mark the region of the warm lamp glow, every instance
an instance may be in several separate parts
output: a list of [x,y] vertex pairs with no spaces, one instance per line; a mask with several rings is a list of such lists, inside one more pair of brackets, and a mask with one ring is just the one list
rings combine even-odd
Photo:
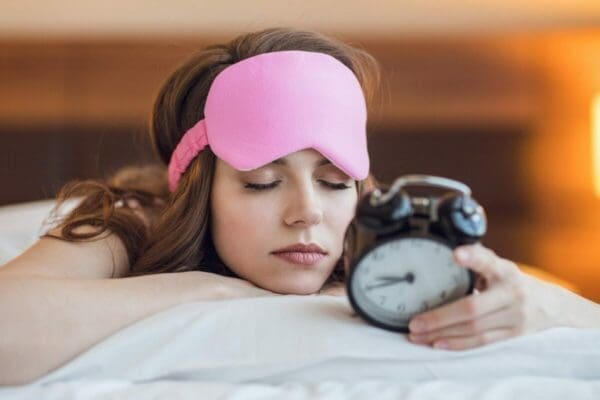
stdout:
[[592,152],[593,168],[594,190],[597,197],[600,198],[600,94],[597,94],[592,101],[591,117],[592,137]]

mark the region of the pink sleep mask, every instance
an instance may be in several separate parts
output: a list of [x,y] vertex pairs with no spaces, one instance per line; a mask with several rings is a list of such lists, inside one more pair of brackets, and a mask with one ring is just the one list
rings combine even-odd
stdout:
[[230,65],[218,74],[210,87],[204,110],[204,117],[185,133],[172,155],[168,169],[169,189],[173,192],[190,163],[206,145],[210,146],[215,155],[236,169],[245,171],[255,169],[297,151],[312,148],[318,151],[335,165],[355,180],[361,180],[367,178],[369,167],[369,158],[367,149],[366,126],[367,114],[364,96],[359,82],[351,69],[335,58],[324,53],[294,50],[259,54]]

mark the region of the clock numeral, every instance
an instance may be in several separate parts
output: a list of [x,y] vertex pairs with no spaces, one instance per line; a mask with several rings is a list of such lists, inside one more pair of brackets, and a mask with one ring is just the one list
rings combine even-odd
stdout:
[[387,297],[388,296],[380,296],[380,305],[383,305],[384,304]]
[[406,309],[406,305],[401,303],[397,305],[396,310],[396,311],[400,312],[404,312]]
[[421,305],[418,312],[421,313],[427,311],[429,308],[429,306],[427,302],[423,301],[421,304]]

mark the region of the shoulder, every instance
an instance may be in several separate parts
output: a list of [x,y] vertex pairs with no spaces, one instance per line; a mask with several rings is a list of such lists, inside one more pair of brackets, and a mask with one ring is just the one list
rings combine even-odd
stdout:
[[[49,231],[21,254],[7,263],[0,271],[0,275],[32,275],[56,278],[68,278],[91,279],[114,278],[124,276],[129,267],[129,262],[127,252],[123,243],[117,235],[109,231],[105,231],[96,237],[80,241],[71,241],[62,237],[61,229],[55,228]],[[87,225],[74,228],[73,233],[80,234],[96,233],[97,228]]]

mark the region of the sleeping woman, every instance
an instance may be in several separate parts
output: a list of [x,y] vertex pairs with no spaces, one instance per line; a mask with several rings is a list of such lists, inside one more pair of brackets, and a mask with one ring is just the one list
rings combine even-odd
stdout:
[[[127,167],[106,180],[69,182],[58,194],[53,227],[27,250],[0,269],[0,366],[0,384],[24,384],[50,372],[113,333],[146,316],[185,302],[258,296],[303,295],[344,295],[344,280],[353,239],[349,229],[359,197],[377,185],[369,170],[366,121],[380,78],[377,61],[365,51],[319,33],[285,28],[274,28],[242,35],[227,43],[211,45],[187,58],[164,82],[155,101],[149,131],[152,144],[165,166]],[[479,292],[416,316],[411,320],[409,339],[415,343],[456,350],[469,348],[555,326],[600,328],[600,306],[569,291],[522,273],[517,265],[478,243],[455,248],[455,261],[480,275]],[[67,203],[75,205],[68,213],[60,212]]]

